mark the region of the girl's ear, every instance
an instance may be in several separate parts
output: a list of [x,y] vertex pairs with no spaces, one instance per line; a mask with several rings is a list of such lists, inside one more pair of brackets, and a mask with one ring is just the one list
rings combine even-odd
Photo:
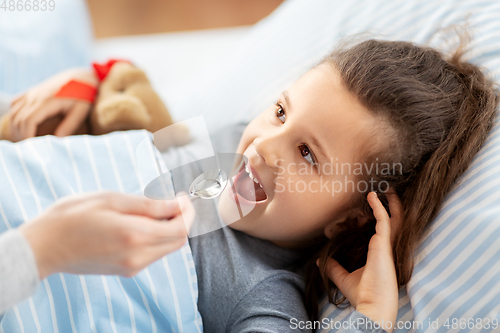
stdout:
[[330,239],[337,233],[342,230],[348,229],[349,228],[353,228],[362,226],[369,221],[369,217],[359,213],[355,216],[350,216],[334,220],[325,226],[324,231],[325,236]]
[[332,223],[329,223],[324,229],[324,233],[327,238],[330,239],[332,238],[334,234],[336,229],[335,230],[336,224]]

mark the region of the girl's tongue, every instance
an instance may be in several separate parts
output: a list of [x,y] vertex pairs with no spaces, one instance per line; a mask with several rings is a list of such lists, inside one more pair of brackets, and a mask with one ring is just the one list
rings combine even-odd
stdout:
[[249,176],[247,172],[243,169],[238,183],[236,187],[239,194],[244,198],[250,201],[254,201],[258,202],[267,199],[267,195],[263,188],[258,184],[253,181]]

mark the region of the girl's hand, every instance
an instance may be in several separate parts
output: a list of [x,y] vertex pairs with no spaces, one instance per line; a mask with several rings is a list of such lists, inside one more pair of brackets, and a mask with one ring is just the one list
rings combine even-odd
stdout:
[[10,124],[10,131],[11,137],[14,142],[20,141],[35,136],[39,125],[48,119],[58,115],[62,115],[63,119],[57,128],[54,134],[58,136],[66,136],[75,133],[87,117],[90,111],[91,103],[87,101],[65,98],[58,98],[54,97],[61,87],[72,80],[76,80],[85,82],[97,88],[98,80],[93,73],[85,69],[73,68],[59,73],[27,91],[14,99],[9,110]]
[[64,272],[76,274],[116,274],[131,277],[153,262],[183,246],[195,216],[194,207],[187,196],[180,196],[174,201],[154,201],[144,197],[108,192],[99,192],[75,195],[64,198],[57,202],[35,219],[20,226],[19,231],[25,236],[34,252],[39,272],[40,280],[56,272]]
[[329,259],[327,265],[328,275],[342,293],[356,309],[359,312],[380,324],[382,328],[389,332],[394,328],[398,310],[398,286],[393,256],[392,243],[393,243],[401,222],[403,209],[400,200],[394,192],[387,192],[391,217],[390,217],[375,192],[370,192],[367,197],[377,222],[375,235],[370,239],[367,261],[365,266],[351,273],[347,272],[335,259]]

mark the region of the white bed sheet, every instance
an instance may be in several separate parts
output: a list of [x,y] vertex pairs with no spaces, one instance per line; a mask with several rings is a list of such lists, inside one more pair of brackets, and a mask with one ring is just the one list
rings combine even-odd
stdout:
[[177,104],[175,98],[180,95],[172,93],[174,87],[205,69],[225,55],[244,37],[250,28],[249,26],[201,30],[119,37],[99,39],[95,42],[93,50],[93,60],[98,61],[104,61],[110,58],[121,58],[129,60],[145,71],[156,91],[166,104],[174,119],[179,120],[185,118],[172,107]]

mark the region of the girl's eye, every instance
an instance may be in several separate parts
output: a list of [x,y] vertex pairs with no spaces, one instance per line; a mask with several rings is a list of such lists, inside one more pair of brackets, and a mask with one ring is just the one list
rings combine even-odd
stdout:
[[316,160],[312,153],[307,145],[303,144],[299,147],[302,156],[310,163],[313,165],[317,164],[316,163]]
[[[303,144],[299,146],[299,147],[301,155],[307,160],[310,164],[315,165],[317,164],[314,155],[307,145]],[[286,115],[283,107],[280,103],[276,103],[277,108],[275,113],[277,118],[283,123],[284,123],[286,119]]]
[[276,115],[277,118],[284,123],[286,119],[286,116],[282,105],[278,103],[275,105],[277,106]]

